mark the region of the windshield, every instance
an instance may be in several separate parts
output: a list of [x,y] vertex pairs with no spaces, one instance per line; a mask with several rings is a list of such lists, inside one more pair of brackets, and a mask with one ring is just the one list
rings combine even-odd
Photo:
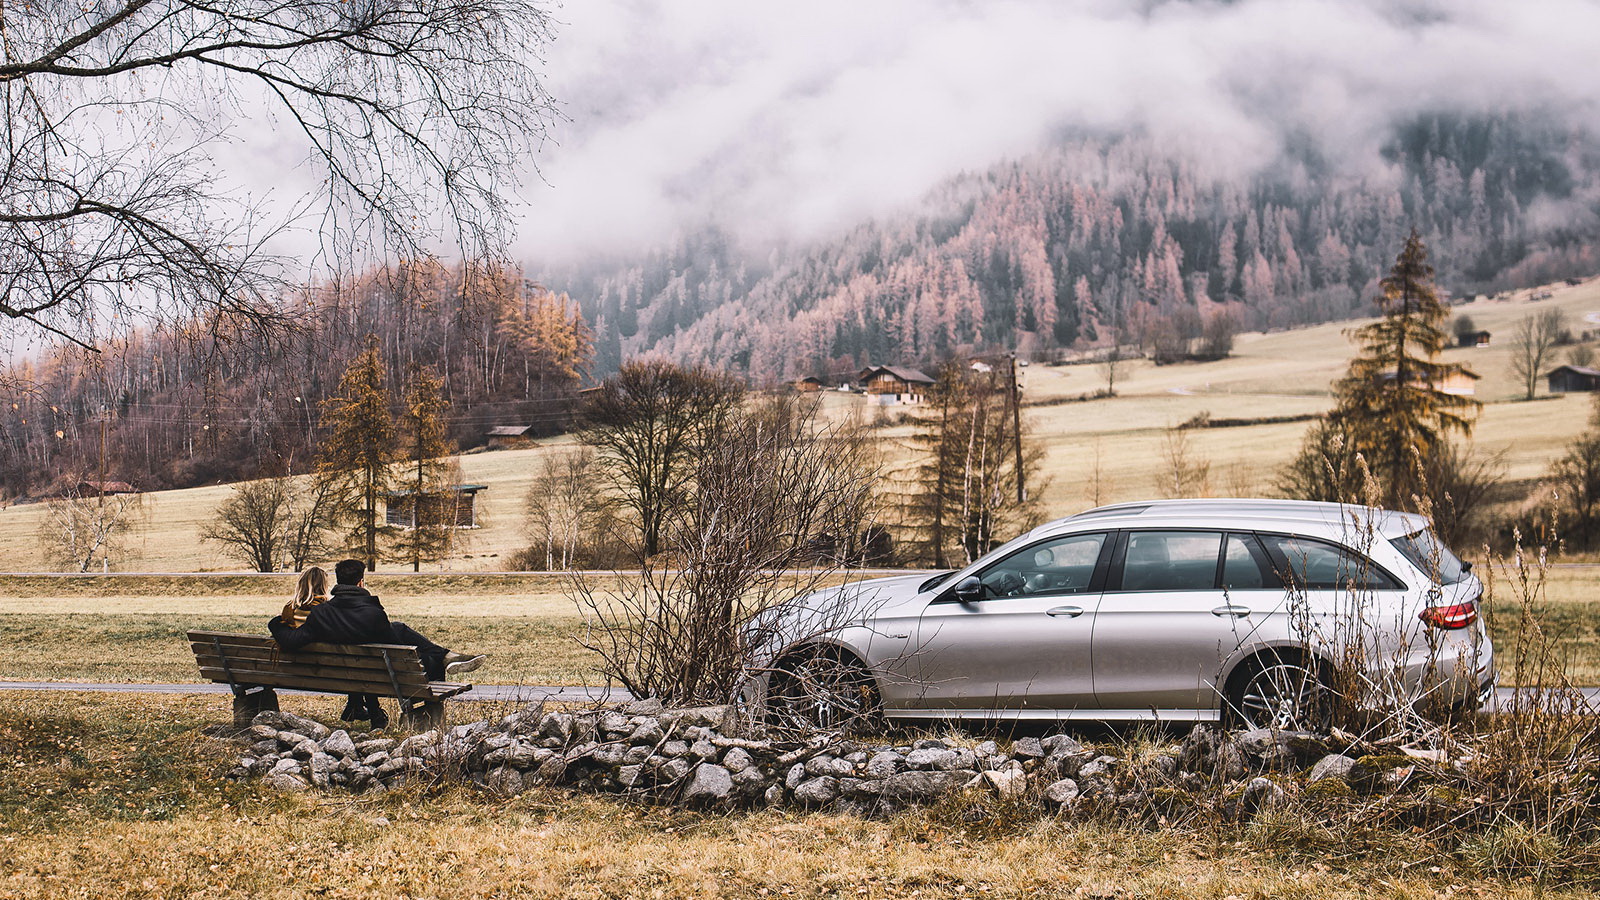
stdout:
[[1463,581],[1467,576],[1468,567],[1445,546],[1437,538],[1430,528],[1391,540],[1391,544],[1421,571],[1439,584],[1453,584]]
[[928,591],[940,585],[956,572],[952,570],[938,573],[920,584],[918,589],[919,593]]

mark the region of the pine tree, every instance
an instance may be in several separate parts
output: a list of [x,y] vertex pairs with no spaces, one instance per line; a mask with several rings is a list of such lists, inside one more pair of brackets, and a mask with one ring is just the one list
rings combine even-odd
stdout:
[[393,531],[380,519],[379,504],[392,485],[391,464],[395,457],[396,428],[391,412],[383,365],[376,336],[369,336],[365,347],[342,375],[336,394],[325,402],[325,421],[332,431],[319,449],[318,471],[331,487],[336,517],[347,526],[351,552],[361,557],[370,571],[376,569],[381,545]]
[[434,562],[449,554],[456,532],[458,495],[454,488],[454,471],[447,458],[451,452],[444,417],[448,404],[442,396],[440,379],[431,368],[418,366],[411,370],[405,386],[400,425],[406,463],[396,479],[397,500],[408,514],[412,526],[398,535],[395,541],[395,551],[398,557],[411,563],[415,572],[423,562]]
[[1447,392],[1442,387],[1449,377],[1467,373],[1462,365],[1439,362],[1438,355],[1450,344],[1444,326],[1449,314],[1432,285],[1433,274],[1423,242],[1413,229],[1389,274],[1381,282],[1383,293],[1377,300],[1383,318],[1352,332],[1360,351],[1334,389],[1335,406],[1313,429],[1300,455],[1279,482],[1288,494],[1306,499],[1345,500],[1360,498],[1366,472],[1376,480],[1380,496],[1371,499],[1396,508],[1416,509],[1428,495],[1427,474],[1436,459],[1448,449],[1449,433],[1470,434],[1479,403],[1472,398]]

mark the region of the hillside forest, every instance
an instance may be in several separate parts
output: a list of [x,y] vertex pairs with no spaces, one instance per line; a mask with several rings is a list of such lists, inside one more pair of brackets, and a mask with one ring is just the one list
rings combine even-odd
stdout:
[[1411,228],[1426,240],[1443,291],[1460,297],[1600,271],[1600,143],[1529,114],[1472,118],[1439,114],[1396,128],[1379,170],[1355,174],[1309,147],[1293,148],[1278,165],[1245,178],[1216,175],[1137,136],[1064,138],[1048,151],[949,179],[920,206],[804,245],[751,248],[713,227],[688,234],[643,259],[595,261],[567,269],[482,270],[430,262],[404,263],[304,289],[277,301],[297,327],[276,332],[235,332],[206,321],[129,328],[94,352],[63,348],[15,363],[0,375],[0,492],[11,499],[38,496],[99,471],[148,491],[307,470],[337,378],[369,334],[376,336],[392,382],[416,365],[431,366],[440,378],[450,438],[459,448],[475,447],[496,424],[528,425],[532,436],[567,428],[576,390],[634,357],[654,356],[735,374],[758,386],[810,375],[843,380],[868,363],[935,365],[962,354],[1014,349],[1026,359],[1124,346],[1163,360],[1179,360],[1209,328],[1270,330],[1370,314],[1378,281]]

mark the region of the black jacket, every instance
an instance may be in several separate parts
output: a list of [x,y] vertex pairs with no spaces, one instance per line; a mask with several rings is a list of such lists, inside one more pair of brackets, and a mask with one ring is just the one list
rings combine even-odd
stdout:
[[281,649],[292,652],[314,643],[356,644],[361,643],[394,643],[394,630],[384,609],[376,596],[359,586],[338,584],[332,588],[329,600],[311,608],[304,625],[299,628],[289,627],[279,616],[269,620],[268,627]]

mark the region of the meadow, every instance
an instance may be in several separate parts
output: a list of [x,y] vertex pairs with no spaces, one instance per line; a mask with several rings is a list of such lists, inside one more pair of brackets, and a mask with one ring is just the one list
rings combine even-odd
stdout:
[[[1075,401],[1105,387],[1103,369],[1096,364],[1032,365],[1022,369],[1025,414],[1044,456],[1039,482],[1033,484],[1041,519],[1068,515],[1096,504],[1162,496],[1167,429],[1205,413],[1215,419],[1259,420],[1314,415],[1328,407],[1330,383],[1342,375],[1352,348],[1345,332],[1361,322],[1344,322],[1284,331],[1239,335],[1231,358],[1213,362],[1157,366],[1142,359],[1121,364],[1115,398]],[[1524,402],[1511,367],[1512,332],[1518,319],[1548,308],[1562,309],[1574,334],[1600,329],[1600,279],[1574,286],[1552,286],[1552,298],[1532,303],[1526,290],[1501,300],[1482,300],[1457,308],[1495,336],[1490,347],[1447,350],[1445,360],[1464,363],[1481,376],[1476,395],[1485,403],[1473,438],[1480,452],[1502,454],[1506,478],[1526,486],[1537,480],[1585,425],[1591,408],[1588,395],[1546,396],[1541,379],[1539,401]],[[459,458],[465,480],[489,486],[478,497],[481,527],[470,532],[454,555],[429,569],[455,573],[506,570],[510,556],[528,544],[523,523],[527,489],[543,457],[572,442],[564,436],[524,449],[466,453]],[[131,572],[237,572],[242,564],[201,539],[203,528],[232,488],[217,485],[146,494],[141,516],[115,569]],[[1200,492],[1216,496],[1271,495],[1276,471],[1295,453],[1308,423],[1302,420],[1189,431],[1189,460],[1210,463],[1209,479]],[[45,572],[49,567],[38,538],[44,511],[37,503],[0,508],[0,571]],[[877,423],[888,469],[908,465],[910,427],[897,421],[906,408],[867,410],[868,421]],[[859,395],[826,394],[827,409],[841,414],[861,408]]]

